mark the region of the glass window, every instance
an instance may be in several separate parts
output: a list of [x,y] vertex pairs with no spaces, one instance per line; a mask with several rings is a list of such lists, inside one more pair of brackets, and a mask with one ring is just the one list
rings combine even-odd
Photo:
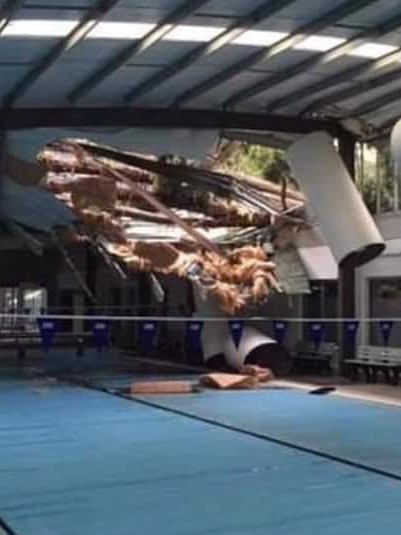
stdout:
[[[381,279],[371,279],[369,284],[370,306],[370,318],[381,318],[385,319],[401,317],[401,278],[385,278]],[[383,338],[381,333],[379,323],[370,324],[370,344],[379,346],[383,345]],[[389,345],[395,347],[401,347],[401,325],[394,323],[389,341]]]
[[379,151],[376,147],[361,143],[356,145],[356,184],[370,212],[374,214],[398,210],[399,208],[399,197],[398,186],[391,160],[390,149],[388,145],[382,146]]
[[[316,281],[311,283],[311,293],[304,297],[304,317],[309,318],[336,318],[338,314],[338,286],[337,281]],[[329,323],[330,322],[324,324],[324,340],[328,342],[337,342],[338,335],[337,322]],[[305,324],[304,333],[305,340],[308,336],[308,328]]]

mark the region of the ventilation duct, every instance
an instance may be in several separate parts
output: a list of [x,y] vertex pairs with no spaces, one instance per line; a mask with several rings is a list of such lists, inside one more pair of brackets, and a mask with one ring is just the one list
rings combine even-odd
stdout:
[[287,152],[288,159],[296,179],[308,199],[310,208],[331,250],[336,261],[340,267],[356,267],[371,261],[383,251],[385,246],[382,237],[355,186],[341,158],[335,148],[331,137],[323,132],[315,132],[304,137],[292,145]]

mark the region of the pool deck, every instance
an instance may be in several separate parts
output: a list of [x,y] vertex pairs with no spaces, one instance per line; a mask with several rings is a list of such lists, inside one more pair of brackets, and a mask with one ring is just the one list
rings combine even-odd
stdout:
[[320,386],[334,386],[336,389],[332,395],[344,397],[350,399],[360,400],[368,402],[376,403],[401,407],[401,385],[397,386],[393,386],[381,383],[371,384],[373,383],[355,383],[341,377],[329,377],[312,376],[308,377],[292,377],[286,380],[280,381],[275,381],[274,384],[281,385],[297,389],[309,391]]

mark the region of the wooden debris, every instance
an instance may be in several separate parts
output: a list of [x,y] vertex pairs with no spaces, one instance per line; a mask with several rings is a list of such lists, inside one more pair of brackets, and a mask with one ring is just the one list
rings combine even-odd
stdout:
[[[76,239],[83,236],[94,242],[101,242],[105,254],[111,255],[114,262],[119,262],[124,273],[136,271],[186,278],[201,285],[205,294],[216,298],[222,311],[230,315],[238,314],[249,302],[259,305],[265,302],[272,291],[281,292],[274,264],[262,247],[251,246],[241,247],[229,244],[223,247],[218,239],[211,240],[204,229],[231,226],[234,238],[240,228],[259,232],[273,226],[272,235],[276,234],[276,219],[281,213],[272,207],[271,196],[280,203],[280,187],[250,177],[241,179],[189,165],[182,158],[157,159],[119,151],[80,140],[62,140],[46,146],[38,156],[39,162],[47,167],[48,173],[43,186],[50,190],[75,213],[79,222]],[[167,239],[158,229],[157,224],[179,227],[182,231],[176,238],[166,230]],[[288,190],[285,194],[285,202],[303,203],[302,194]],[[291,230],[298,229],[299,223],[286,216],[285,220]],[[139,222],[143,234],[132,231]],[[153,223],[156,230],[149,238],[149,229],[153,226],[146,223]]]
[[200,376],[199,380],[201,385],[222,390],[243,389],[253,389],[258,387],[259,383],[258,377],[250,375],[246,375],[227,373],[211,373]]
[[257,365],[249,364],[243,366],[240,370],[240,374],[256,377],[261,382],[267,382],[271,381],[275,379],[273,372],[270,369],[261,367]]

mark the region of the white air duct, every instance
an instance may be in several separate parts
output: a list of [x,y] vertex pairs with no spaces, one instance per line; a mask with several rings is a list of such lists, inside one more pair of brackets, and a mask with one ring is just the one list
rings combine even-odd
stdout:
[[342,267],[345,265],[354,267],[364,264],[379,255],[385,247],[383,239],[355,186],[341,158],[335,148],[331,137],[324,132],[316,132],[306,136],[292,145],[287,152],[288,159],[297,181],[307,197],[313,214],[317,221],[337,263]]
[[286,350],[277,344],[277,342],[254,328],[245,326],[243,330],[240,342],[237,348],[234,342],[229,327],[228,320],[219,309],[217,302],[209,296],[204,294],[199,284],[192,282],[196,312],[195,317],[222,318],[222,321],[206,321],[203,326],[201,339],[202,345],[203,357],[205,364],[220,368],[227,365],[234,370],[239,371],[244,364],[256,364],[270,368],[276,376],[282,376],[287,374],[290,366],[290,357]]
[[227,336],[224,341],[224,352],[227,364],[232,368],[239,371],[246,362],[247,357],[256,349],[262,346],[277,345],[277,342],[273,339],[265,335],[256,329],[249,327],[244,327],[238,348],[235,344],[231,335]]

